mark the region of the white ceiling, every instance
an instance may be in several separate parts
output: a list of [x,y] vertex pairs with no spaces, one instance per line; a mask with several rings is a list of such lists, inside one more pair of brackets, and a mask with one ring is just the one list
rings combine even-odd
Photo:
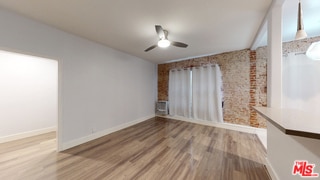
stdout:
[[[320,0],[301,0],[301,4],[303,13],[303,16],[304,28],[307,33],[308,37],[311,37],[320,36]],[[285,42],[293,41],[295,40],[295,36],[297,29],[298,6],[298,4],[299,0],[285,0],[284,4],[283,5],[283,14],[282,41]],[[260,46],[264,46],[267,45],[267,33],[266,31],[260,43]]]
[[[147,0],[51,0],[0,0],[0,6],[68,32],[72,33],[91,40],[104,44],[110,47],[156,63],[162,63],[167,61],[176,60],[242,49],[249,48],[252,44],[262,21],[267,12],[272,0],[169,0],[163,0],[159,1]],[[319,34],[320,17],[318,12],[320,3],[320,0],[302,0],[302,4],[305,17],[305,28],[308,34],[313,35],[313,31]],[[170,40],[183,42],[189,44],[189,48],[185,48],[170,47],[166,49],[157,48],[148,52],[144,52],[145,49],[157,42],[158,38],[154,26],[157,24],[169,31],[168,39]],[[296,17],[298,0],[286,0],[285,4],[289,3],[288,10],[284,10],[284,27],[284,37],[289,40],[293,35],[296,29]],[[317,26],[312,27],[312,31],[308,32],[309,24],[316,24]],[[309,17],[314,19],[309,21]],[[315,18],[313,13],[317,14]]]

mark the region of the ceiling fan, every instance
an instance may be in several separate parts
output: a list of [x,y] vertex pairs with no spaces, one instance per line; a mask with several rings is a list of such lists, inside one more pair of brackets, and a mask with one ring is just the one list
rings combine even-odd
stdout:
[[170,45],[178,47],[185,48],[189,45],[186,44],[181,42],[169,41],[167,37],[168,35],[168,31],[163,29],[160,25],[155,25],[155,28],[158,35],[159,36],[159,40],[157,44],[155,45],[153,45],[143,51],[147,52],[157,47],[158,46],[164,48],[170,46]]

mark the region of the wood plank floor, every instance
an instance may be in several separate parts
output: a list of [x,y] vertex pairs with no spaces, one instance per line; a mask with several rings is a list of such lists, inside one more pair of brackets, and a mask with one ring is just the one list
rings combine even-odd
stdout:
[[105,179],[140,179],[153,180],[160,179],[203,180],[207,179],[222,180],[259,180],[270,179],[264,166],[266,153],[256,135],[200,125],[157,117],[136,125],[60,153],[56,153],[56,145],[55,132],[7,143],[0,144],[0,180],[38,180],[49,179],[70,180],[74,179],[78,180]]

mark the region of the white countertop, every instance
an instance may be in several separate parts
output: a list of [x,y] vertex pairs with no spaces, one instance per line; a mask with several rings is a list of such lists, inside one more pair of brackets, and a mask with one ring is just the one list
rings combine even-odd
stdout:
[[320,139],[320,117],[318,116],[313,116],[312,114],[304,112],[300,110],[288,109],[273,108],[263,107],[253,107],[257,112],[265,118],[271,123],[279,129],[286,134],[299,136]]

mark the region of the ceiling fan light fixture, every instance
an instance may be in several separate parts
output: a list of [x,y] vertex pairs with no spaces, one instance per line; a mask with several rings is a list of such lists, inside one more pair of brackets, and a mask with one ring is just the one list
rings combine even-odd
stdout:
[[189,45],[181,42],[173,41],[169,41],[167,37],[168,37],[168,31],[163,29],[160,25],[155,25],[155,29],[159,38],[159,40],[157,44],[153,45],[143,51],[147,52],[157,47],[166,48],[169,46],[173,46],[181,48],[187,48],[188,46]]
[[314,60],[320,60],[320,40],[319,42],[315,42],[311,44],[306,53],[306,56],[311,59]]
[[302,39],[307,38],[307,34],[304,29],[303,18],[303,14],[301,6],[301,2],[299,0],[298,9],[298,13],[297,28],[297,32],[295,38],[295,40],[299,40]]
[[162,39],[158,41],[158,46],[162,48],[165,48],[170,46],[171,42],[169,40],[165,39]]

